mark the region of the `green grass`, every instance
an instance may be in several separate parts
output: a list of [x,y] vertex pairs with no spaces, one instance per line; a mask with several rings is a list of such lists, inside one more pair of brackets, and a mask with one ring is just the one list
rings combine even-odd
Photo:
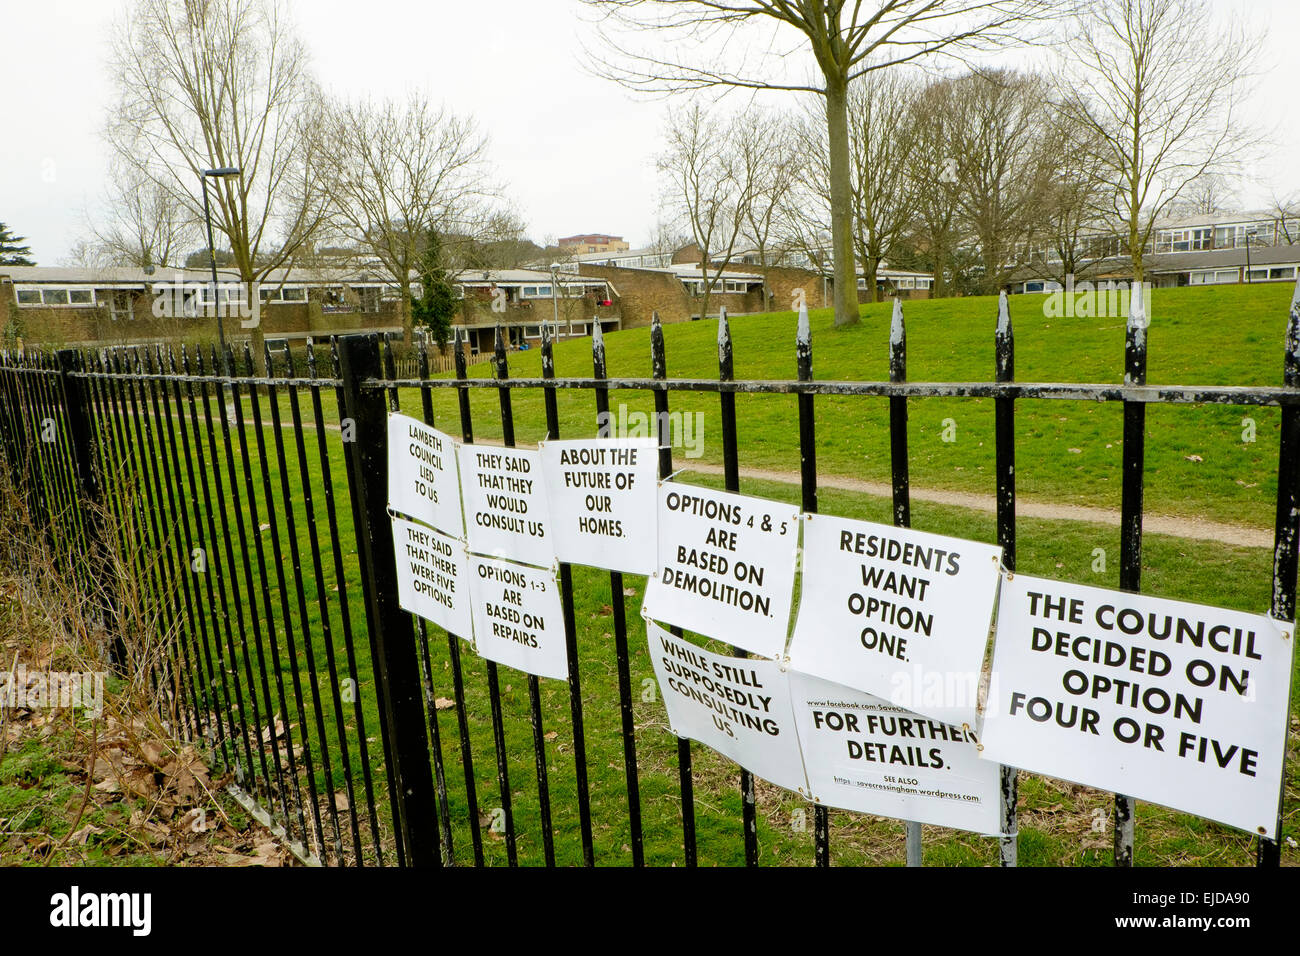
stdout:
[[[232,429],[241,506],[236,508],[228,478],[218,487],[201,403],[199,435],[205,461],[195,460],[198,508],[192,509],[187,482],[170,476],[186,508],[203,517],[203,485],[228,516],[190,530],[210,549],[207,576],[184,575],[209,625],[206,655],[225,667],[232,700],[239,685],[249,728],[255,699],[262,723],[280,711],[296,741],[311,740],[317,791],[341,790],[343,744],[357,768],[360,743],[368,738],[380,822],[387,818],[383,756],[340,434],[326,431],[340,538],[330,541],[322,494],[325,484],[313,428],[306,429],[305,482],[290,429],[271,429],[267,398],[260,399],[271,501],[265,499],[254,428]],[[631,863],[612,622],[614,600],[626,602],[646,859],[654,865],[682,864],[682,833],[675,746],[655,684],[638,610],[645,580],[628,575],[626,595],[612,595],[606,572],[575,567],[573,577],[596,859],[601,864]],[[1148,415],[1147,508],[1266,527],[1271,524],[1276,470],[1277,412],[1257,408],[1257,442],[1241,442],[1241,409],[1152,407]],[[1277,384],[1289,289],[1269,286],[1156,292],[1149,377],[1153,383]],[[1119,406],[1028,400],[1018,404],[1018,491],[1035,498],[1119,507]],[[1145,592],[1255,611],[1268,609],[1271,552],[1151,535],[1143,543]],[[913,484],[993,494],[992,402],[968,399],[912,401],[910,435]],[[1123,350],[1122,322],[1044,319],[1038,298],[1012,299],[1020,380],[1118,382]],[[993,299],[908,303],[909,372],[914,380],[986,380],[992,376]],[[1107,795],[1024,776],[1020,833],[1025,864],[1107,864],[1110,835],[1091,830],[1092,811],[1109,807]],[[1020,571],[1112,587],[1118,580],[1118,533],[1105,526],[1021,518],[1017,528]],[[888,481],[888,429],[883,399],[817,399],[819,473]],[[1143,804],[1138,815],[1137,862],[1248,864],[1252,843],[1245,834]],[[542,839],[526,675],[500,668],[507,760],[521,863],[542,863]],[[744,863],[737,767],[698,744],[693,749],[699,859],[703,865]],[[542,711],[557,863],[581,862],[568,686],[542,680]],[[827,313],[814,313],[814,365],[818,378],[885,378],[888,306],[868,306],[860,327],[837,332]],[[739,397],[741,467],[798,470],[795,401],[786,395]],[[789,793],[760,784],[759,837],[763,864],[809,863],[812,858],[811,808]],[[737,377],[792,378],[794,317],[787,313],[739,318],[734,323]],[[470,750],[481,812],[501,806],[484,662],[462,645]],[[841,864],[903,862],[902,824],[833,811],[832,859]],[[341,678],[346,675],[340,602],[333,575],[334,549],[343,557],[365,732],[346,703],[338,736],[324,626],[328,622]],[[471,860],[468,806],[455,711],[443,710],[438,718],[457,862]],[[715,323],[692,323],[665,329],[671,377],[716,377]],[[912,511],[916,528],[993,542],[993,515],[918,501]],[[926,827],[926,861],[937,865],[995,863],[995,841]],[[649,376],[648,333],[636,329],[608,336],[610,375]],[[824,513],[889,521],[887,500],[824,488],[820,501]],[[721,461],[716,396],[673,393],[672,408],[705,414],[705,463]],[[559,392],[563,436],[594,435],[595,409],[590,393]],[[541,393],[513,392],[517,439],[532,443],[546,435]],[[428,627],[433,697],[454,697],[446,634]],[[495,390],[471,390],[476,439],[500,437],[500,421]],[[580,340],[556,348],[558,375],[590,375],[589,343]],[[1294,733],[1288,767],[1287,832],[1296,832],[1299,777]],[[434,389],[436,423],[459,435],[454,390]],[[743,480],[745,492],[797,503],[798,485]],[[258,520],[248,513],[239,450],[241,438],[249,444]],[[122,503],[120,513],[138,521],[158,504],[142,493]],[[537,352],[511,354],[512,376],[539,375]],[[486,861],[504,864],[505,842],[483,825]],[[237,529],[244,526],[256,586],[247,593]],[[243,677],[264,667],[272,671],[270,699]],[[263,542],[270,610],[264,605],[254,542]],[[281,654],[282,703],[268,653],[272,640]],[[187,569],[183,536],[171,540],[173,566]],[[620,393],[612,398],[649,411],[649,395]],[[957,443],[940,442],[940,422],[957,421]],[[409,389],[400,396],[404,410],[419,415],[419,394]],[[146,476],[157,457],[130,440]],[[1095,547],[1108,552],[1108,573],[1093,573]],[[370,841],[359,776],[352,804],[362,808],[364,841]],[[331,393],[324,394],[324,424],[338,421]],[[225,471],[219,409],[215,409],[219,469]],[[325,577],[318,582],[310,558],[313,545],[320,553]],[[282,447],[290,494],[281,489],[278,441]],[[316,720],[311,677],[320,693],[323,735]],[[314,539],[303,486],[313,489]],[[230,608],[229,640],[219,597],[224,591]],[[279,395],[282,421],[290,422],[288,396]],[[230,539],[236,567],[226,567],[225,539]],[[295,699],[295,666],[304,702],[301,714]],[[297,541],[301,560],[293,565],[288,541]],[[254,628],[260,630],[267,652],[257,654]],[[324,752],[332,758],[330,780],[319,760]],[[304,608],[295,600],[299,583],[308,597]],[[683,477],[718,486],[716,477]],[[286,612],[277,567],[284,571]]]

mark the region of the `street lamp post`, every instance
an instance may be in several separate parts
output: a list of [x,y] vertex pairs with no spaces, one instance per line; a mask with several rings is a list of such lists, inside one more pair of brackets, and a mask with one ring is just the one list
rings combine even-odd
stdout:
[[224,329],[220,304],[218,300],[218,281],[213,232],[207,184],[207,179],[227,179],[240,175],[241,170],[234,166],[203,170],[201,178],[205,216],[209,246],[209,256],[212,280],[212,299],[216,314],[220,348],[224,375],[229,378],[231,373],[224,334]]

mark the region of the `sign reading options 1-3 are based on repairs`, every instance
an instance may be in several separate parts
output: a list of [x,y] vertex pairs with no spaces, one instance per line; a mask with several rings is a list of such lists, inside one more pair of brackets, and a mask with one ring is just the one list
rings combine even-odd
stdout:
[[656,529],[657,442],[648,438],[543,441],[540,448],[557,558],[561,561],[638,574],[654,572]]
[[658,564],[648,581],[642,608],[649,617],[715,638],[764,657],[777,658],[784,653],[794,583],[798,535],[798,508],[777,502],[672,482],[663,482],[658,488]]
[[906,529],[831,516],[804,514],[804,570],[799,612],[789,652],[791,668],[858,689],[944,723],[977,726],[977,694],[1000,576],[1000,547]]
[[568,676],[567,652],[561,605],[552,571],[470,554],[467,571],[474,618],[475,648],[482,657],[541,677],[563,679]]
[[1143,799],[1276,839],[1294,638],[1290,626],[1264,616],[1014,574],[1002,583],[990,692],[980,736],[985,759]]

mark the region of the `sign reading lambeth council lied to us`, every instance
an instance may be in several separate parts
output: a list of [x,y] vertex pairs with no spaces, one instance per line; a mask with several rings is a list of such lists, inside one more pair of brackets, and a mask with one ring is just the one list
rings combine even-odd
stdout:
[[692,738],[727,756],[756,775],[786,789],[807,793],[807,788],[791,705],[788,679],[775,662],[721,656],[705,651],[647,621],[647,636],[654,670],[662,691],[671,729],[676,736]]
[[655,559],[657,442],[652,438],[604,439],[543,442],[540,447],[557,557],[562,561],[646,575],[654,570]]
[[762,656],[776,658],[784,652],[793,589],[798,533],[798,509],[777,502],[670,482],[661,483],[658,496],[658,565],[647,586],[643,607],[648,616],[721,640]]
[[552,571],[471,555],[468,559],[469,588],[473,606],[475,647],[482,657],[538,676],[562,679],[568,676],[567,655],[561,607]]
[[791,668],[859,689],[910,710],[951,724],[975,726],[978,688],[999,580],[1001,548],[907,529],[824,515],[805,515],[803,580],[799,613],[790,649]]
[[989,698],[982,730],[983,757],[1027,770],[1130,795],[1275,839],[1292,661],[1292,628],[1264,616],[1017,575],[1003,581]]
[[407,515],[457,537],[463,534],[460,494],[453,438],[413,418],[398,414],[390,414],[388,421],[389,476],[388,505],[394,511]]
[[462,445],[458,449],[468,549],[472,552],[499,556],[543,567],[551,567],[555,558],[539,453],[520,449]]
[[790,671],[789,676],[793,708],[812,798],[828,806],[989,834],[999,833],[1000,766],[980,758],[972,732],[925,718],[838,684]]
[[398,582],[399,606],[469,640],[472,626],[463,541],[397,517],[392,517],[392,526]]

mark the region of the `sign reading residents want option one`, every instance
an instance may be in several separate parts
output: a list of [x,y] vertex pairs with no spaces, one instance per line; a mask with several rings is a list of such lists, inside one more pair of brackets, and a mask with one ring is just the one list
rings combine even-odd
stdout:
[[798,534],[798,510],[792,506],[762,499],[665,481],[658,491],[658,564],[648,583],[642,607],[650,617],[711,637],[771,659],[784,653],[794,581]]
[[983,758],[1150,801],[1275,839],[1292,664],[1292,627],[1258,615],[1014,574],[1002,584],[991,684],[981,735]]
[[694,739],[719,752],[760,777],[786,789],[806,793],[807,787],[791,706],[788,679],[776,662],[720,656],[704,650],[647,621],[647,636],[654,669],[662,692],[672,732],[678,736]]
[[880,699],[822,679],[790,671],[789,676],[791,699],[811,797],[828,806],[993,835],[999,833],[1000,766],[979,757],[973,733],[897,708]]
[[449,436],[411,417],[399,414],[390,414],[388,421],[388,506],[392,510],[409,516],[457,537],[464,534],[455,448],[457,443]]
[[520,449],[470,445],[459,445],[458,452],[468,549],[475,553],[492,555],[543,567],[551,567],[555,560],[544,481],[539,452]]
[[467,640],[472,639],[472,622],[468,589],[464,542],[434,530],[397,517],[392,517],[392,529],[397,569],[399,606],[420,616]]
[[612,439],[545,441],[540,447],[552,525],[556,556],[562,561],[632,573],[651,574],[655,564],[657,441],[648,438]]
[[805,515],[803,575],[800,608],[789,652],[791,668],[867,692],[909,710],[950,724],[976,726],[977,693],[999,580],[1001,551],[999,547],[901,528],[824,515]]
[[537,676],[563,679],[568,677],[567,655],[561,605],[552,571],[474,555],[468,557],[469,590],[472,601],[476,650],[482,657]]

